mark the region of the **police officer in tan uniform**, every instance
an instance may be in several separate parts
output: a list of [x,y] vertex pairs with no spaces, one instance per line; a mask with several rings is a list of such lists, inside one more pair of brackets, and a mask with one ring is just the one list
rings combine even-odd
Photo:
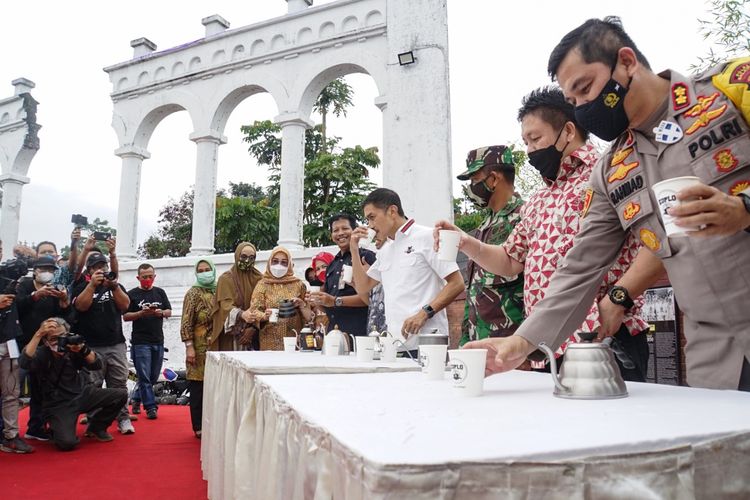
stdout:
[[[595,168],[591,178],[591,196],[576,242],[551,282],[546,295],[513,337],[472,342],[466,347],[489,347],[487,373],[503,372],[517,367],[543,342],[555,347],[582,321],[601,279],[629,231],[638,236],[644,245],[662,259],[685,317],[687,380],[692,387],[750,390],[750,196],[750,57],[722,64],[692,79],[669,70],[656,75],[616,18],[589,20],[565,36],[551,54],[548,71],[576,107],[576,119],[591,132],[614,143]],[[685,237],[667,237],[651,187],[659,181],[681,176],[697,176],[703,183],[676,193],[682,205],[666,209],[682,227],[702,227]],[[481,253],[481,248],[462,248],[471,258]],[[639,283],[628,289],[632,296],[648,283]]]

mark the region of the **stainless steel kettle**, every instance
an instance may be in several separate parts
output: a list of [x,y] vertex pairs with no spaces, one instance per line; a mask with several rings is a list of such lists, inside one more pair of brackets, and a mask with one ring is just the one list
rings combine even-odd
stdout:
[[596,332],[580,332],[579,336],[583,342],[568,345],[559,375],[557,373],[557,363],[553,352],[545,343],[537,345],[547,356],[550,361],[551,372],[555,386],[553,393],[556,397],[572,399],[611,399],[627,397],[628,393],[626,386],[609,345],[609,339],[597,344],[592,342],[597,336]]

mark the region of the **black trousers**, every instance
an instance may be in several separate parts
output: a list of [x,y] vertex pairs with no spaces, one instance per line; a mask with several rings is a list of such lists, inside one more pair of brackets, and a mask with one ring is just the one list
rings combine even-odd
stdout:
[[747,358],[743,359],[743,364],[740,379],[738,386],[738,390],[743,391],[750,392],[750,364]]
[[192,427],[194,432],[201,431],[202,427],[202,416],[203,394],[203,381],[198,381],[188,380],[188,387],[190,394],[190,410]]
[[[646,378],[649,355],[646,330],[634,336],[629,331],[623,324],[614,336],[614,337],[623,350],[634,363],[635,367],[630,369],[624,367],[617,355],[614,356],[616,362],[625,381],[642,382],[646,382]],[[535,369],[534,371],[550,372],[550,366],[548,363],[544,369]],[[563,362],[564,355],[557,359],[558,371]]]
[[98,410],[89,417],[88,428],[93,431],[106,430],[113,421],[122,407],[127,402],[127,390],[120,388],[100,388],[88,384],[80,397],[45,409],[45,419],[49,424],[53,443],[62,451],[72,450],[79,442],[76,433],[77,417],[82,413],[89,413]]

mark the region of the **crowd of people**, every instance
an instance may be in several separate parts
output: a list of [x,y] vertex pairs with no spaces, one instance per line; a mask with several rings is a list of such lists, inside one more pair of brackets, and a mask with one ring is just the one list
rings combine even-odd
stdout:
[[[205,359],[207,351],[283,349],[283,341],[307,324],[340,329],[355,336],[386,330],[401,340],[401,351],[415,356],[419,331],[448,331],[446,307],[466,291],[461,346],[488,349],[487,374],[515,369],[550,370],[537,348],[543,341],[563,357],[568,344],[580,341],[580,332],[596,332],[600,340],[608,336],[625,380],[645,381],[648,355],[642,293],[667,273],[685,317],[687,382],[696,387],[750,390],[750,314],[745,296],[750,287],[750,156],[750,58],[728,62],[692,78],[670,71],[656,75],[616,18],[591,19],[566,35],[550,56],[548,73],[559,85],[533,89],[521,102],[517,117],[530,164],[541,174],[545,184],[526,201],[514,189],[516,169],[511,148],[503,144],[480,147],[468,152],[465,170],[458,176],[485,217],[471,236],[445,220],[432,227],[420,225],[405,214],[397,191],[377,188],[365,198],[361,214],[337,214],[329,220],[330,236],[339,252],[316,254],[301,280],[295,273],[292,253],[280,245],[271,251],[263,273],[255,267],[257,250],[249,241],[236,246],[232,268],[218,277],[212,260],[202,257],[194,264],[195,283],[185,294],[180,333],[185,346],[193,432],[200,439]],[[61,267],[55,245],[46,241],[36,246],[33,275],[0,296],[0,360],[4,423],[2,451],[31,452],[18,430],[18,389],[26,378],[32,399],[26,439],[51,440],[61,449],[70,450],[78,444],[75,428],[79,414],[85,414],[86,436],[109,442],[108,426],[115,420],[122,435],[136,432],[131,420],[144,409],[149,420],[159,416],[153,390],[164,355],[163,319],[172,315],[169,298],[154,282],[156,271],[149,263],[138,267],[139,286],[127,292],[118,282],[115,240],[107,240],[109,259],[88,239],[80,256],[75,251],[81,233],[73,231],[70,260]],[[681,203],[662,210],[649,188],[660,180],[686,175],[698,177],[702,183],[674,194]],[[446,229],[460,232],[459,248],[470,260],[464,277],[456,263],[438,258],[438,232]],[[127,351],[121,321],[132,321],[131,355],[138,375],[137,390],[127,409]],[[688,237],[668,237],[661,216],[674,216],[677,227],[695,227]],[[590,133],[613,143],[602,155],[590,141]],[[378,252],[363,248],[362,241],[372,241]]]

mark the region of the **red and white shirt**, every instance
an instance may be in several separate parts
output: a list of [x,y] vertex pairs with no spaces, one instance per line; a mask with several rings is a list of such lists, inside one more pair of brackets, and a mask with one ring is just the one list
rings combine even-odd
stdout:
[[[573,244],[573,239],[579,231],[584,196],[592,169],[600,156],[592,144],[587,143],[562,160],[557,178],[553,183],[538,190],[522,208],[521,219],[503,245],[510,257],[524,264],[524,304],[526,317],[530,315],[534,307],[543,297],[552,276]],[[640,243],[630,232],[617,258],[605,277],[596,299],[579,331],[594,332],[600,327],[597,303],[606,295],[609,288],[626,272],[640,249]],[[639,316],[643,301],[642,296],[634,299],[635,305],[626,312],[623,322],[633,336],[648,328],[648,324]],[[568,343],[579,341],[574,334],[555,351],[557,357],[563,354]],[[545,362],[532,362],[533,368],[542,368]]]

